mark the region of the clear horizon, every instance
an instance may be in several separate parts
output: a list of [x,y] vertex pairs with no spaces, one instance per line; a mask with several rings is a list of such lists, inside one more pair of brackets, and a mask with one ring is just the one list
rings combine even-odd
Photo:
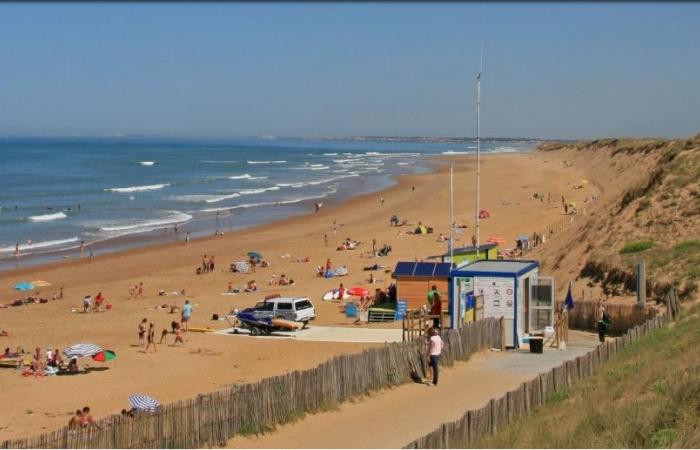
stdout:
[[608,137],[687,137],[700,132],[700,91],[696,74],[700,72],[700,4],[557,3],[373,4],[259,4],[119,3],[115,4],[0,4],[0,54],[4,62],[0,77],[0,135],[47,137],[111,137],[127,135],[197,138],[227,138],[265,136],[312,138],[335,137],[471,137],[475,135],[475,77],[479,70],[479,47],[484,41],[485,65],[482,87],[482,135],[536,139],[592,139]]

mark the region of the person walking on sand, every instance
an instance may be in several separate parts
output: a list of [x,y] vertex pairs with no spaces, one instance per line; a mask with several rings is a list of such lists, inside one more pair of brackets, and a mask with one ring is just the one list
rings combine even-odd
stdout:
[[377,242],[375,238],[373,238],[372,241],[372,252],[373,256],[377,256],[376,246]]
[[181,316],[181,323],[184,328],[184,331],[187,332],[188,330],[188,322],[192,315],[193,310],[192,305],[189,301],[190,300],[186,300],[184,305],[183,306]]
[[190,231],[187,231],[185,241],[186,244],[189,244],[190,240]]
[[436,328],[430,328],[428,334],[428,346],[429,362],[430,378],[432,378],[432,382],[428,380],[428,385],[437,386],[439,375],[439,360],[444,344]]
[[324,234],[324,244],[327,248],[328,244],[328,238],[327,234]]
[[214,272],[215,264],[215,256],[213,255],[212,254],[209,260],[209,271],[213,273]]
[[143,349],[146,343],[146,338],[147,328],[146,330],[147,319],[145,318],[144,317],[138,327],[139,348]]
[[152,346],[154,350],[154,353],[157,352],[155,336],[155,327],[153,323],[150,323],[149,326],[147,337],[147,345],[145,349],[144,353],[147,353],[148,349]]
[[80,246],[80,258],[83,258],[84,255],[85,245],[84,241],[81,241]]

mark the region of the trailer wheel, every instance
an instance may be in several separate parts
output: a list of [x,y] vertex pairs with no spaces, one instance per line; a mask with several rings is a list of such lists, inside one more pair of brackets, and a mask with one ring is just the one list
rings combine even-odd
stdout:
[[251,336],[259,336],[261,331],[258,327],[252,327],[251,330]]

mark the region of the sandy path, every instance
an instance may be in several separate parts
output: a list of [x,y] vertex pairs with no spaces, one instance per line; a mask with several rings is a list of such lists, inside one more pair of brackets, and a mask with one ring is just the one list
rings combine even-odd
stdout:
[[491,370],[485,365],[487,359],[499,356],[484,353],[475,356],[468,362],[457,363],[453,368],[443,370],[439,384],[436,388],[413,383],[372,394],[355,402],[343,402],[337,410],[308,416],[297,422],[280,426],[273,432],[253,437],[235,437],[227,442],[228,448],[399,448],[432,431],[444,422],[458,419],[469,409],[482,407],[491,399],[515,388],[533,375],[518,373],[511,374]]
[[[370,286],[361,267],[379,262],[392,269],[397,260],[411,260],[445,252],[446,244],[437,242],[436,234],[449,232],[449,182],[444,163],[436,174],[402,177],[399,184],[381,193],[370,194],[302,216],[277,223],[195,241],[146,247],[118,254],[99,256],[93,261],[75,261],[0,273],[0,303],[16,298],[12,287],[19,279],[44,279],[53,284],[44,290],[45,296],[64,285],[65,300],[0,310],[0,328],[10,330],[11,338],[0,338],[0,347],[64,347],[85,340],[116,350],[119,359],[105,365],[109,369],[78,377],[24,378],[11,369],[0,369],[4,403],[0,413],[0,439],[27,436],[62,426],[75,409],[89,404],[97,417],[117,412],[126,406],[128,393],[139,392],[150,394],[164,403],[293,370],[313,367],[334,354],[357,351],[373,344],[240,340],[190,333],[186,348],[159,347],[157,354],[142,354],[135,347],[137,326],[142,317],[154,322],[159,332],[178,316],[147,308],[162,303],[183,304],[183,297],[157,297],[158,290],[186,289],[188,298],[196,305],[192,325],[225,328],[224,322],[211,322],[212,314],[249,306],[270,292],[309,296],[316,302],[319,325],[348,325],[337,305],[320,302],[321,294],[343,282],[348,286],[383,287],[391,281],[389,274],[378,273],[379,285]],[[482,160],[482,206],[491,212],[491,218],[482,222],[482,240],[497,233],[512,242],[518,235],[540,229],[563,216],[558,199],[563,195],[576,200],[594,191],[572,191],[571,183],[586,177],[575,168],[565,169],[557,154],[529,154],[489,155]],[[455,220],[471,227],[458,237],[457,245],[468,244],[472,232],[473,196],[473,175],[470,157],[455,157]],[[232,274],[224,270],[232,260],[240,259],[249,250],[259,250],[273,265],[252,275]],[[102,291],[115,308],[110,312],[95,314],[72,314],[70,306],[78,306],[83,295]],[[389,227],[389,218],[393,212],[415,224],[420,220],[434,227],[436,235],[400,235],[396,232],[410,229]],[[321,279],[314,277],[314,268],[330,257],[335,265],[347,264],[351,275],[342,279]],[[262,289],[258,293],[222,296],[230,280],[238,287],[254,277]],[[193,273],[203,254],[216,254],[218,268],[215,273],[197,276]],[[395,249],[387,258],[362,257],[371,246],[372,238]],[[334,249],[347,236],[365,243],[361,250],[340,252]],[[284,274],[297,281],[296,286],[266,286],[270,276]],[[143,299],[127,300],[127,288],[141,281],[145,284]],[[533,192],[551,193],[552,203],[530,200]],[[292,259],[310,256],[311,263],[295,263]],[[333,235],[332,221],[340,223],[338,234]],[[328,234],[329,246],[324,246],[323,235]],[[381,195],[387,200],[383,206],[378,203]]]

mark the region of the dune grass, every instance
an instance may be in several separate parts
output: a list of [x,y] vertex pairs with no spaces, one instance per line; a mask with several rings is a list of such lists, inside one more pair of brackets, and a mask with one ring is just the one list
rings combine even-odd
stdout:
[[621,250],[620,249],[620,254],[638,253],[639,252],[650,249],[654,246],[654,242],[651,240],[644,240],[640,241],[636,241],[625,244]]
[[681,316],[679,320],[667,328],[650,333],[634,344],[622,350],[616,358],[603,365],[594,376],[555,396],[531,414],[478,443],[477,448],[640,448],[700,447],[700,319],[700,308],[696,307]]

